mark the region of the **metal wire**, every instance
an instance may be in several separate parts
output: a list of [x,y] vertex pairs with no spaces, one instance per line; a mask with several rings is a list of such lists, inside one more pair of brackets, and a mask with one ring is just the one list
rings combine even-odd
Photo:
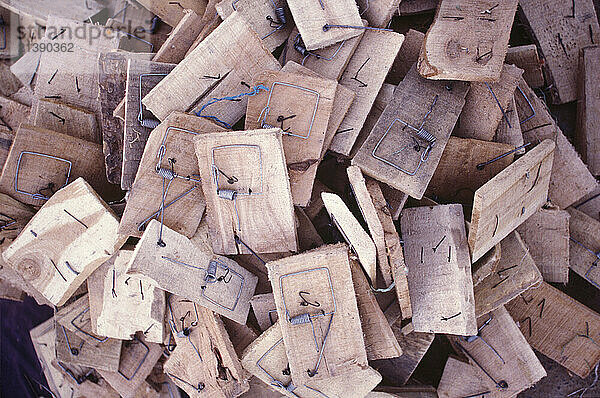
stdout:
[[72,162],[66,159],[58,157],[37,152],[27,151],[22,151],[19,156],[16,168],[14,184],[14,188],[15,192],[22,194],[27,195],[37,200],[47,200],[51,197],[44,195],[39,192],[35,193],[23,191],[24,190],[19,189],[18,183],[18,179],[22,160],[24,155],[29,155],[42,157],[56,160],[67,163],[68,166],[65,183],[58,189],[60,189],[66,186],[69,182],[72,166]]

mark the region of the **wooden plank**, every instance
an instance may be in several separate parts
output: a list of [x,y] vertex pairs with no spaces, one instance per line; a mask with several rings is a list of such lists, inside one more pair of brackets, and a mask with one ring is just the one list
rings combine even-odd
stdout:
[[541,61],[535,44],[530,44],[513,47],[509,47],[505,59],[505,63],[514,65],[524,70],[523,77],[529,86],[535,88],[539,88],[545,85],[544,77],[542,69],[543,62]]
[[0,178],[0,190],[25,204],[40,205],[58,189],[80,177],[85,178],[104,199],[111,200],[117,199],[116,188],[106,181],[102,149],[100,145],[48,130],[41,129],[31,126],[22,125],[16,134]]
[[345,155],[349,154],[360,131],[392,65],[400,49],[404,39],[403,35],[393,32],[365,31],[340,80],[341,84],[353,90],[356,94],[356,98],[343,121],[330,147],[332,151]]
[[0,0],[0,6],[1,6],[23,17],[30,17],[35,19],[40,25],[45,26],[49,15],[61,15],[66,18],[70,18],[74,20],[85,20],[94,15],[102,10],[103,5],[95,0],[92,0],[86,3],[76,0],[66,0],[52,3],[47,5],[47,7],[40,7],[39,1],[31,0]]
[[[27,225],[24,230],[2,254],[4,260],[19,273],[36,289],[55,305],[63,305],[67,300],[92,272],[112,255],[124,243],[125,238],[117,235],[118,220],[112,211],[83,179],[78,179],[58,192],[46,202]],[[62,234],[55,234],[58,228]]]
[[245,121],[245,130],[280,127],[283,132],[283,147],[289,175],[293,204],[304,207],[309,203],[313,184],[321,156],[336,93],[337,83],[333,80],[292,73],[267,71],[255,75],[252,85],[268,87],[268,91],[260,92],[249,98]]
[[196,136],[195,143],[203,189],[206,198],[209,227],[214,253],[227,254],[250,254],[248,247],[258,253],[297,251],[297,238],[290,187],[283,151],[282,141],[279,129],[245,131],[243,135],[236,132],[214,133]]
[[525,20],[529,23],[544,60],[549,84],[552,83],[552,98],[554,103],[565,103],[577,99],[577,80],[579,53],[583,47],[600,41],[600,29],[592,0],[581,0],[574,6],[569,2],[563,2],[556,0],[542,2],[534,0],[523,0],[519,2]]
[[459,204],[410,208],[403,211],[401,217],[401,230],[404,241],[405,258],[408,269],[408,282],[413,314],[412,321],[415,331],[420,332],[468,335],[476,334],[475,304],[473,296],[471,269],[462,208]]
[[[409,71],[418,60],[421,47],[425,38],[425,34],[419,31],[410,28],[405,34],[405,39],[388,75],[386,81],[395,85],[399,84],[404,78]],[[405,4],[406,0],[400,1]]]
[[173,29],[164,43],[158,50],[152,61],[176,64],[180,62],[184,59],[187,52],[204,27],[203,22],[203,14],[198,14],[190,9],[183,9],[183,16],[178,23]]
[[438,4],[441,0],[402,0],[399,6],[398,11],[400,16],[406,15],[410,15],[433,11],[436,9]]
[[7,280],[0,278],[0,299],[3,299],[13,301],[22,302],[26,296],[25,292],[17,287],[11,284],[9,280]]
[[184,18],[186,9],[192,10],[199,15],[203,15],[207,6],[207,0],[181,0],[177,2],[171,2],[164,0],[140,0],[139,3],[154,14],[159,16],[162,21],[175,28],[182,18]]
[[572,208],[567,208],[570,215],[569,227],[570,237],[569,264],[570,268],[597,288],[600,288],[600,274],[597,270],[599,259],[598,253],[600,253],[600,222],[577,210]]
[[177,337],[178,344],[163,367],[165,373],[170,376],[179,387],[192,397],[211,396],[229,398],[237,397],[249,389],[248,379],[249,375],[242,367],[227,333],[220,318],[209,310],[199,307],[198,312],[199,321],[197,326],[191,328],[188,336]]
[[556,142],[555,158],[552,168],[548,197],[553,204],[565,209],[596,189],[598,185],[594,177],[580,158],[575,149],[555,123],[544,102],[536,96],[532,89],[522,80],[519,85],[523,92],[524,96],[519,93],[515,96],[518,110],[522,124],[523,137],[525,142],[540,142],[546,139],[552,139]]
[[475,311],[477,317],[484,315],[502,306],[522,293],[533,286],[542,283],[542,275],[537,267],[528,249],[517,232],[513,232],[501,241],[502,255],[495,270],[490,275],[486,277],[474,288],[475,302]]
[[475,192],[469,239],[473,262],[477,260],[533,214],[546,202],[555,146],[554,142],[545,140],[525,155],[502,171]]
[[[423,79],[413,68],[395,90],[393,101],[387,106],[367,139],[353,159],[352,164],[359,166],[364,173],[385,183],[418,199],[422,197],[433,174],[463,106],[469,85],[461,82],[449,83]],[[414,144],[416,131],[428,139],[418,139],[418,153]],[[403,129],[405,123],[411,125],[414,129]],[[397,158],[409,160],[397,163]],[[428,146],[435,139],[435,145]],[[415,154],[409,157],[407,152]],[[398,155],[403,151],[402,158]],[[424,157],[427,161],[420,161]],[[446,89],[447,85],[451,90]]]
[[276,323],[278,319],[278,317],[273,293],[257,294],[250,300],[253,312],[256,318],[261,331],[264,332]]
[[597,81],[600,74],[600,67],[597,62],[600,55],[600,46],[592,46],[582,49],[580,56],[579,74],[580,72],[577,107],[578,105],[577,125],[575,137],[575,143],[578,151],[587,165],[591,173],[596,176],[600,176],[600,136],[598,132],[600,129],[600,119],[594,110],[600,106],[600,91],[597,86]]
[[[534,385],[538,381],[547,375],[539,360],[508,312],[503,306],[491,313],[478,319],[479,328],[477,338],[467,337],[449,336],[450,340],[459,353],[466,355],[468,359],[466,363],[452,357],[448,358],[438,389],[438,396],[443,397],[451,397],[471,395],[484,392],[494,397],[512,397]],[[504,388],[498,387],[504,380],[505,384]]]
[[574,208],[578,210],[599,221],[600,221],[600,184],[596,189],[589,194],[583,197],[580,201],[573,205]]
[[[342,244],[323,247],[312,251],[267,263],[279,318],[286,321],[281,323],[283,338],[289,360],[291,375],[295,385],[302,385],[308,382],[355,372],[367,366],[367,360],[350,269],[347,246]],[[324,351],[316,350],[311,343],[316,340]],[[320,307],[300,305],[304,302],[319,303]],[[303,322],[297,322],[298,317],[310,317]],[[318,357],[323,358],[317,366]],[[323,346],[325,335],[327,344]],[[300,295],[299,291],[308,292]],[[315,330],[316,338],[311,330]]]
[[[205,209],[205,201],[198,182],[198,164],[193,147],[193,136],[215,131],[223,131],[221,127],[207,120],[183,113],[175,112],[154,129],[148,138],[135,179],[130,191],[119,229],[119,234],[140,237],[151,218],[160,219],[163,194],[163,177],[156,171],[157,159],[160,159],[160,168],[174,170],[180,177],[172,179],[168,190],[165,194],[165,205],[172,203],[165,211],[163,220],[166,226],[188,237],[194,236]],[[172,165],[168,160],[173,158],[175,161]],[[160,155],[163,147],[164,155]],[[180,196],[179,200],[175,201]]]
[[417,67],[420,74],[429,79],[461,80],[482,82],[489,81],[497,81],[500,77],[503,64],[507,49],[514,17],[518,4],[518,0],[509,0],[499,3],[488,0],[482,1],[460,0],[442,0],[439,4],[434,21],[430,27],[425,37]]
[[65,385],[68,386],[68,396],[84,396],[82,397],[92,396],[102,398],[120,398],[119,394],[92,368],[69,364],[54,359],[52,364],[61,374],[66,382]]
[[381,28],[386,28],[390,22],[392,17],[397,10],[401,0],[359,0],[357,3],[361,11],[360,15],[366,19],[369,23],[369,26]]
[[480,283],[493,272],[498,268],[498,265],[501,258],[501,244],[499,243],[478,260],[472,264],[472,272],[474,287]]
[[14,132],[18,129],[20,125],[28,120],[31,108],[18,102],[0,95],[0,124],[12,132]]
[[401,212],[405,205],[409,197],[406,193],[393,188],[386,184],[382,183],[381,182],[380,186],[385,198],[387,206],[391,213],[392,217],[394,221],[398,220]]
[[295,215],[297,224],[298,244],[300,251],[312,250],[323,245],[323,240],[310,219],[301,207],[295,206]]
[[128,263],[132,255],[132,250],[120,250],[107,261],[91,274],[87,281],[92,331],[100,335],[123,340],[129,340],[138,331],[143,331],[146,342],[162,343],[164,339],[165,292],[147,281],[126,274]]
[[[256,71],[269,70],[280,70],[281,66],[262,44],[260,39],[240,14],[234,13],[223,22],[204,40],[164,79],[143,99],[143,103],[158,119],[163,120],[173,111],[198,111],[209,104],[209,99],[226,97],[249,91],[240,82],[250,83]],[[213,104],[201,114],[208,116],[214,116],[231,125],[238,121],[245,112],[247,104],[247,95],[238,102],[227,101]]]
[[541,208],[525,222],[518,227],[517,231],[528,249],[536,265],[540,270],[544,280],[548,282],[563,283],[568,283],[569,253],[569,213],[556,207],[546,205]]
[[94,143],[102,143],[101,134],[96,119],[96,115],[88,110],[65,104],[58,100],[50,99],[40,99],[35,103],[35,107],[32,111],[32,124],[37,127],[50,130]]
[[[6,73],[8,71],[4,71],[3,75],[7,74],[10,75],[10,80],[12,84],[5,88],[9,93],[2,93],[10,96],[10,92],[15,92],[19,87],[19,83],[24,86],[30,87],[34,81],[38,70],[41,56],[41,52],[29,50],[10,66],[10,74]],[[43,37],[38,42],[38,49],[40,45],[49,43],[50,39]]]
[[600,315],[581,304],[547,283],[543,282],[538,288],[532,289],[511,301],[506,307],[530,345],[536,350],[552,359],[582,378],[587,377],[600,359],[600,348],[595,342],[598,338],[598,332],[600,325]]
[[2,214],[0,224],[1,222],[2,227],[0,231],[0,240],[3,244],[4,239],[14,240],[33,216],[35,212],[32,208],[4,194],[0,194],[0,206]]
[[[503,143],[509,144],[515,147],[520,147],[524,145],[523,136],[515,99],[514,96],[505,109],[506,118],[502,118],[495,133],[493,141]],[[516,152],[518,154],[523,154],[526,150],[523,148]]]
[[511,145],[496,143],[474,139],[454,137],[450,137],[439,163],[427,188],[426,196],[446,200],[452,203],[472,204],[475,191],[512,163],[515,155],[511,154],[488,164],[483,164],[514,149]]
[[490,141],[494,138],[497,129],[506,112],[509,105],[514,97],[514,93],[523,72],[524,71],[513,65],[505,65],[501,68],[501,73],[496,82],[472,83],[469,92],[466,97],[466,101],[457,126],[456,135],[465,138],[471,138]]
[[123,151],[123,162],[121,180],[121,189],[130,190],[134,182],[147,141],[151,131],[160,123],[148,110],[144,111],[141,101],[144,96],[173,70],[177,65],[143,60],[129,59],[127,66],[127,78],[125,104],[124,140]]

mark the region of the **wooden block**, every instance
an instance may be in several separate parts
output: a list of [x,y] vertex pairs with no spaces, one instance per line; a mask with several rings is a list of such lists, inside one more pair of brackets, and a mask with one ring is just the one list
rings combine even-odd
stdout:
[[[67,300],[95,269],[108,259],[124,243],[125,238],[117,235],[118,220],[110,209],[83,179],[78,179],[66,187],[58,191],[36,214],[23,231],[2,254],[3,259],[18,272],[36,289],[55,305],[63,305]],[[61,234],[56,234],[57,227],[61,230]]]
[[441,206],[419,207],[404,210],[401,217],[401,224],[406,263],[408,267],[408,282],[412,308],[414,330],[418,332],[439,333],[465,335],[476,334],[475,309],[472,284],[471,267],[466,237],[462,207],[458,205],[445,205]]
[[474,288],[475,302],[475,310],[477,318],[498,308],[507,303],[528,289],[535,285],[539,285],[542,281],[542,276],[528,249],[517,232],[513,232],[501,241],[502,255],[495,270],[490,275],[486,277]]
[[599,260],[600,246],[600,222],[573,208],[567,210],[570,215],[569,227],[570,237],[570,258],[569,260],[570,268],[597,288],[600,288],[600,274],[597,269]]
[[[401,82],[409,71],[418,60],[421,47],[425,37],[425,34],[419,31],[410,28],[405,34],[405,39],[386,79],[390,83],[396,85]],[[406,0],[400,2],[405,4]]]
[[473,138],[488,141],[492,140],[501,121],[507,113],[509,105],[514,97],[515,90],[522,75],[523,71],[515,66],[506,64],[501,68],[501,73],[496,82],[489,83],[485,82],[481,83],[472,83],[469,92],[466,97],[466,101],[457,126],[456,135],[465,138]]
[[599,221],[600,221],[600,185],[594,191],[582,198],[583,199],[572,206],[578,210]]
[[398,12],[400,16],[418,14],[426,12],[435,11],[436,8],[440,0],[402,0],[398,8]]
[[[381,375],[371,367],[367,366],[353,373],[334,376],[324,380],[310,380],[305,384],[296,385],[292,381],[289,370],[289,362],[280,325],[281,322],[277,322],[257,338],[245,351],[241,359],[242,367],[266,384],[273,390],[287,397],[319,398],[324,396],[335,397],[351,396],[356,397],[365,397],[381,380]],[[352,384],[347,382],[353,380]]]
[[389,209],[391,214],[394,221],[398,220],[401,212],[405,205],[409,197],[407,194],[399,190],[393,188],[386,184],[382,183],[381,182],[380,186]]
[[578,106],[577,125],[575,139],[576,147],[592,174],[596,176],[600,176],[600,136],[598,132],[600,129],[600,119],[594,111],[600,104],[600,91],[596,85],[600,72],[600,67],[597,62],[600,55],[600,46],[591,46],[583,49],[580,54],[580,64],[579,68],[580,75],[577,106]]
[[586,307],[547,283],[543,281],[539,288],[532,289],[511,301],[506,307],[530,345],[536,350],[552,359],[582,378],[586,378],[600,359],[600,347],[596,344],[600,322],[600,315]]
[[376,247],[373,241],[353,215],[340,197],[336,194],[323,192],[321,197],[334,226],[338,229],[350,247],[356,254],[363,268],[367,274],[373,286],[375,286],[376,277],[377,251]]
[[229,336],[233,336],[232,341],[235,351],[238,357],[240,357],[249,344],[257,338],[259,334],[258,334],[257,330],[245,324],[240,324],[230,320],[226,318],[222,318],[225,328]]
[[100,335],[123,340],[129,340],[138,331],[143,331],[146,342],[162,343],[164,339],[165,295],[163,290],[150,284],[146,281],[126,274],[127,266],[132,254],[132,250],[120,250],[89,276],[87,281],[89,296],[89,305],[93,331]]
[[[215,131],[220,131],[224,129],[209,121],[191,115],[175,112],[154,129],[148,138],[139,166],[138,171],[127,200],[127,204],[120,225],[119,234],[140,237],[151,218],[159,219],[163,196],[163,177],[156,172],[157,159],[161,159],[160,166],[166,169],[173,169],[179,177],[173,179],[165,196],[164,222],[166,226],[190,238],[196,231],[206,206],[203,194],[198,183],[198,166],[193,147],[193,136]],[[176,163],[172,164],[167,159],[174,159]],[[161,157],[161,150],[165,153]],[[187,176],[192,177],[188,181]]]
[[553,204],[565,209],[596,189],[598,185],[594,177],[580,158],[575,149],[555,123],[544,102],[537,97],[534,91],[522,80],[519,85],[525,95],[516,94],[517,107],[522,123],[522,129],[524,141],[533,143],[548,139],[554,140],[556,144],[555,157],[553,164],[548,197]]
[[[447,82],[439,82],[425,79],[419,76],[414,67],[395,90],[393,101],[387,106],[367,139],[353,159],[352,164],[359,166],[364,173],[408,194],[418,199],[422,197],[440,159],[453,128],[464,104],[464,99],[468,89],[468,84],[460,82],[453,83],[449,87]],[[417,131],[424,137],[418,140],[418,153],[416,149],[415,143]],[[410,160],[398,163],[398,158]],[[406,129],[405,123],[414,128]],[[415,154],[409,157],[407,151]],[[428,145],[434,141],[433,147]],[[405,153],[399,157],[400,151]],[[447,85],[451,90],[446,89]]]
[[323,245],[323,240],[310,219],[301,207],[295,206],[295,213],[297,226],[298,242],[300,252],[314,249]]
[[294,62],[300,64],[317,73],[320,77],[336,80],[340,79],[363,36],[363,32],[360,32],[359,36],[344,40],[321,49],[308,52],[305,52],[304,43],[297,27],[294,27],[290,34],[284,51],[285,57],[282,56],[282,63]]
[[102,149],[100,145],[55,132],[30,126],[22,125],[15,136],[13,143],[0,178],[0,190],[25,204],[41,205],[57,190],[80,177],[85,178],[96,191],[103,197],[109,200],[116,199],[116,189],[106,181]]
[[471,395],[488,391],[495,397],[512,397],[534,385],[538,381],[547,375],[539,360],[514,321],[503,306],[488,314],[478,319],[479,331],[476,338],[452,336],[448,337],[459,353],[466,355],[468,359],[466,363],[452,357],[448,358],[438,389],[438,396],[443,397],[451,397]]
[[340,84],[344,85],[355,92],[356,98],[342,122],[330,147],[333,152],[345,155],[349,154],[376,98],[393,63],[400,49],[404,39],[403,35],[393,32],[365,31],[340,80]]
[[359,0],[357,3],[361,11],[360,15],[369,21],[369,26],[382,28],[386,28],[390,22],[392,17],[397,10],[401,0]]
[[22,123],[26,122],[30,113],[30,107],[0,95],[0,124],[12,132],[16,131]]
[[514,17],[518,4],[518,0],[510,0],[499,3],[488,0],[475,2],[468,0],[442,0],[439,4],[434,21],[427,33],[422,47],[417,69],[422,76],[431,79],[461,80],[482,82],[489,81],[497,81],[500,76],[507,49]]
[[199,135],[195,138],[195,143],[203,189],[207,205],[207,213],[214,252],[222,254],[250,254],[248,247],[258,253],[297,251],[297,239],[291,194],[281,137],[279,129],[246,131],[242,134],[235,132],[216,133]]
[[501,258],[501,244],[499,243],[478,260],[472,264],[472,274],[474,287],[480,283],[488,276],[497,269],[499,262]]
[[536,265],[540,270],[544,280],[548,282],[563,283],[568,283],[569,253],[569,220],[570,216],[568,212],[552,206],[543,206],[525,222],[518,227],[517,231],[528,249]]
[[40,25],[45,26],[49,16],[54,15],[61,15],[66,18],[70,18],[74,20],[85,20],[101,11],[104,5],[96,1],[91,1],[84,3],[74,0],[67,0],[49,4],[48,7],[40,7],[39,1],[31,0],[21,0],[17,1],[9,0],[0,0],[0,6],[5,8],[22,17],[29,17],[35,19]]
[[1,217],[0,240],[3,244],[5,239],[14,240],[35,213],[32,208],[4,194],[0,194],[0,201]]
[[191,328],[188,337],[180,338],[177,346],[170,356],[164,366],[165,373],[171,377],[177,385],[192,397],[211,396],[229,398],[237,397],[249,389],[247,373],[243,370],[230,339],[219,317],[208,309],[198,308],[199,321],[197,326]]
[[162,21],[175,28],[182,18],[184,18],[186,9],[190,9],[199,15],[203,15],[207,6],[207,1],[205,0],[197,1],[199,0],[181,0],[176,3],[169,2],[165,0],[140,0],[139,3],[154,14],[159,16]]
[[36,102],[32,114],[32,122],[35,127],[46,129],[98,144],[102,142],[95,114],[84,109],[68,105],[53,99],[41,99]]
[[511,145],[496,143],[474,139],[450,137],[439,163],[427,188],[426,195],[430,197],[444,199],[453,203],[472,204],[475,191],[512,163],[515,155],[511,154],[488,164],[485,163],[515,149]]
[[519,2],[524,18],[529,24],[544,57],[547,75],[551,79],[552,87],[551,91],[553,102],[562,104],[577,99],[577,79],[579,54],[582,47],[600,42],[600,29],[592,0],[581,0],[573,7],[571,3],[560,2],[556,0],[543,2],[535,0],[525,0]]
[[[241,84],[242,80],[249,85],[256,71],[269,70],[280,70],[281,66],[263,45],[260,39],[240,14],[233,13],[189,54],[176,68],[143,99],[143,103],[159,120],[163,120],[173,111],[198,111],[207,105],[210,99],[235,95],[250,91]],[[214,103],[201,113],[206,116],[214,116],[231,125],[238,121],[245,113],[247,102],[247,95],[238,102],[227,101]]]
[[203,13],[198,14],[190,9],[183,9],[183,16],[173,29],[164,43],[158,50],[152,61],[176,64],[180,62],[184,59],[187,52],[204,27],[203,22]]
[[0,278],[0,299],[3,299],[13,301],[22,302],[26,296],[25,292],[17,287],[11,284],[10,281]]
[[[355,372],[367,366],[367,360],[350,269],[347,246],[342,244],[323,247],[312,251],[267,263],[279,318],[283,320],[281,326],[284,342],[289,360],[291,375],[295,385],[302,385],[308,382]],[[323,351],[316,349],[312,344],[315,340],[312,329],[316,331],[316,340]],[[315,302],[320,304],[319,308],[314,307]],[[317,367],[318,357],[322,359]],[[326,335],[326,345],[322,346]],[[299,304],[309,302],[313,305]]]
[[308,206],[316,173],[323,149],[324,142],[336,92],[337,83],[333,80],[291,73],[267,71],[256,75],[253,81],[255,87],[262,85],[269,89],[249,98],[245,126],[246,130],[265,128],[281,128],[283,132],[283,147],[290,181],[293,203],[299,206]]
[[[495,133],[493,141],[501,143],[509,144],[515,147],[520,147],[524,145],[523,136],[515,99],[514,96],[505,109],[506,118],[502,118]],[[524,147],[515,153],[524,154],[525,150]]]
[[[30,87],[34,81],[39,67],[40,58],[42,53],[39,51],[35,51],[29,50],[10,66],[11,78],[13,85],[7,91],[15,91],[19,88],[19,83],[24,86]],[[40,45],[50,43],[50,39],[43,37],[38,42],[38,49]]]
[[130,190],[133,184],[149,136],[154,127],[158,126],[159,122],[149,111],[143,109],[142,98],[174,69],[176,65],[150,61],[129,59],[127,69],[127,78],[125,104],[124,143],[123,148],[123,165],[121,181],[121,189]]
[[537,88],[543,87],[545,83],[542,67],[543,63],[540,59],[538,53],[537,48],[535,44],[528,44],[515,47],[509,47],[505,59],[505,63],[514,65],[524,70],[523,77],[524,79],[530,87]]
[[537,211],[546,201],[555,146],[554,142],[545,140],[525,155],[502,171],[475,192],[469,239],[473,262],[477,260],[484,254]]
[[7,128],[5,127],[0,127],[0,167],[3,167],[8,157],[9,152],[13,142],[15,133]]
[[120,396],[94,369],[69,363],[65,363],[55,359],[52,364],[62,375],[66,386],[68,386],[68,396],[80,396],[84,397],[91,396],[102,398],[119,398]]
[[273,295],[273,293],[267,293],[265,294],[259,294],[254,296],[250,301],[251,305],[259,326],[262,332],[267,330],[277,322],[278,318],[275,302]]

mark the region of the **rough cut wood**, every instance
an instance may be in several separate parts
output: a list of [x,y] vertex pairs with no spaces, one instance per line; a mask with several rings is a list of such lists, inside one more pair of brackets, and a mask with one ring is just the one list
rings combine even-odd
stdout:
[[14,132],[18,129],[20,125],[28,120],[31,108],[18,102],[0,95],[0,125],[6,127],[9,131]]
[[[267,266],[279,317],[285,346],[289,360],[291,375],[295,385],[302,385],[310,381],[325,380],[330,377],[344,375],[364,369],[367,365],[367,358],[350,269],[347,245],[339,244],[321,248],[275,261],[268,262]],[[300,305],[305,302],[319,303],[320,307]],[[322,352],[312,345],[315,340],[313,329]],[[306,320],[297,322],[307,316],[311,321]],[[322,361],[316,366],[321,353]],[[326,344],[323,345],[325,336],[327,336]]]
[[599,221],[600,221],[600,185],[594,191],[582,198],[582,200],[572,206],[578,210]]
[[510,48],[509,48],[506,55],[505,63],[514,65],[524,70],[523,77],[524,79],[530,87],[537,88],[543,87],[545,83],[542,68],[543,63],[540,59],[538,54],[536,44],[529,44]]
[[[418,60],[420,51],[425,35],[424,33],[410,28],[405,34],[405,38],[400,50],[386,79],[390,83],[396,85],[402,81],[408,72]],[[405,0],[400,2],[403,3],[407,1]]]
[[440,0],[402,0],[398,8],[398,12],[400,16],[417,14],[425,12],[434,11],[436,8]]
[[472,264],[472,272],[474,287],[480,283],[488,276],[497,269],[497,267],[501,258],[501,244],[499,243],[478,260]]
[[519,3],[525,19],[529,24],[545,61],[548,82],[552,84],[551,94],[555,103],[565,103],[577,99],[577,80],[579,53],[584,46],[600,42],[600,29],[592,0],[578,0],[574,6],[571,2],[564,2],[557,0],[546,1],[530,0],[521,0]]
[[78,179],[66,187],[58,191],[37,213],[11,245],[2,254],[4,260],[50,301],[57,306],[63,305],[67,300],[92,272],[112,255],[124,243],[125,238],[117,235],[118,220],[112,211],[83,179]]
[[276,323],[278,318],[276,307],[273,295],[273,293],[257,294],[250,300],[253,312],[256,318],[261,331],[264,332]]
[[515,90],[524,71],[513,65],[508,65],[504,64],[502,68],[501,73],[496,82],[472,83],[469,92],[466,97],[466,101],[457,126],[456,135],[465,138],[473,138],[488,141],[492,140],[501,121],[508,111],[508,107],[514,97]]
[[576,146],[584,161],[593,175],[600,176],[600,118],[594,110],[597,110],[600,105],[600,90],[597,83],[600,76],[600,67],[597,60],[600,59],[600,46],[592,46],[584,48],[581,52],[580,59],[578,100],[577,104],[578,108],[577,125],[575,140]]
[[[213,98],[221,98],[251,91],[240,83],[250,84],[256,71],[271,70],[280,70],[281,66],[263,45],[260,39],[241,14],[233,13],[189,54],[184,60],[143,99],[143,104],[160,120],[164,120],[172,111],[198,111]],[[208,106],[201,114],[207,116],[215,116],[231,125],[238,121],[245,113],[247,102],[247,95],[238,102],[224,101]]]
[[462,0],[441,0],[433,23],[426,34],[417,66],[419,73],[424,77],[431,79],[461,80],[482,82],[489,81],[497,81],[500,77],[502,67],[507,50],[513,21],[518,4],[518,0],[508,0],[503,2]]
[[56,15],[62,15],[75,20],[85,20],[101,11],[104,5],[94,0],[85,3],[77,0],[66,0],[52,3],[41,7],[38,1],[34,0],[0,0],[0,6],[1,6],[24,18],[31,17],[41,25],[45,27],[49,16]]
[[184,15],[173,29],[164,43],[158,50],[156,54],[151,60],[158,62],[172,63],[177,64],[183,60],[187,52],[204,27],[202,22],[203,18],[203,14],[198,14],[189,8],[182,11]]
[[569,213],[552,206],[544,206],[516,229],[529,251],[536,265],[540,270],[545,281],[559,283],[568,283],[569,255]]
[[5,127],[0,127],[0,167],[3,167],[5,163],[9,153],[11,147],[13,142],[15,133],[7,128]]
[[[438,397],[453,397],[471,395],[489,391],[483,394],[493,397],[512,397],[534,385],[538,381],[547,375],[542,365],[515,322],[503,306],[477,320],[480,328],[479,337],[469,342],[465,337],[449,336],[450,340],[460,354],[466,355],[468,359],[466,363],[452,357],[448,358],[438,389]],[[499,388],[490,378],[491,376],[499,383],[504,380],[508,386],[503,389]],[[490,373],[488,377],[481,368]]]
[[186,9],[191,10],[199,15],[203,15],[207,7],[207,0],[180,0],[177,2],[172,2],[165,0],[140,0],[139,3],[154,14],[159,16],[162,21],[175,28],[182,18],[184,18]]
[[[522,80],[519,85],[525,95],[515,95],[520,118],[523,122],[522,127],[524,142],[538,143],[546,139],[552,139],[556,142],[555,159],[553,164],[548,197],[553,204],[565,209],[596,189],[598,185],[594,177],[578,155],[575,149],[555,123],[544,102],[536,96],[534,91]],[[531,108],[536,112],[534,116],[527,120],[533,113]],[[526,98],[531,102],[532,107],[528,104]]]
[[10,283],[11,282],[0,277],[0,298],[3,299],[13,301],[22,302],[26,296],[26,293],[22,290]]
[[[239,323],[245,324],[248,315],[250,304],[249,300],[253,296],[258,278],[232,260],[222,256],[218,256],[200,251],[189,239],[165,226],[162,230],[161,239],[166,245],[162,246],[157,243],[161,226],[159,221],[152,220],[136,247],[128,266],[127,273],[145,279],[149,279],[152,283],[160,288],[193,301]],[[211,266],[215,266],[214,275],[209,276]]]
[[393,32],[366,31],[362,37],[343,74],[339,83],[355,91],[356,97],[350,109],[342,122],[330,148],[334,152],[346,155],[350,153],[363,125],[391,67],[401,47],[404,39],[403,35]]
[[[54,360],[51,365],[60,372],[68,389],[68,396],[88,396],[92,396],[100,398],[119,398],[119,395],[94,369]],[[80,384],[77,382],[81,379],[85,380]],[[89,374],[90,378],[85,376]]]
[[463,211],[460,204],[410,208],[402,211],[401,226],[408,271],[408,280],[413,316],[414,331],[421,332],[466,335],[476,334],[475,306],[471,273],[471,267],[465,229]]
[[582,378],[586,378],[600,360],[600,348],[597,344],[600,325],[600,315],[543,281],[539,288],[532,289],[511,301],[506,307],[530,345],[536,350],[552,359]]
[[[517,109],[516,102],[513,95],[513,97],[505,110],[506,117],[502,118],[495,133],[493,141],[503,143],[509,144],[515,147],[520,147],[524,145],[524,143],[519,116]],[[515,152],[520,155],[525,153],[525,149],[523,148]]]
[[88,110],[64,104],[60,100],[48,99],[40,99],[36,103],[32,113],[32,124],[37,127],[50,130],[84,140],[98,144],[102,142],[101,134],[96,119],[96,115]]
[[369,26],[382,28],[386,28],[390,22],[393,15],[397,10],[401,0],[359,0],[357,3],[361,11],[360,15],[369,21]]
[[573,208],[569,208],[570,220],[569,225],[570,231],[570,258],[569,265],[571,269],[596,287],[600,289],[600,274],[598,271],[598,267],[600,259],[600,222]]
[[555,144],[550,140],[544,140],[525,155],[502,171],[475,192],[469,239],[473,262],[477,260],[538,210],[546,201],[554,154]]
[[20,202],[5,194],[0,194],[0,206],[1,210],[0,223],[0,242],[4,243],[4,239],[8,239],[11,240],[17,237],[23,228],[33,216],[35,212],[32,208]]
[[[433,174],[463,106],[469,85],[461,82],[448,83],[424,79],[413,68],[395,90],[393,101],[387,106],[367,139],[353,159],[352,164],[359,166],[364,173],[408,194],[418,199],[422,197]],[[435,145],[428,149],[429,142],[433,139],[426,134],[431,135],[435,140]],[[427,160],[421,163],[421,159],[425,156],[425,151],[428,151]],[[417,132],[426,135],[418,139]],[[414,128],[405,128],[405,123],[410,125]],[[425,141],[425,136],[430,139]]]
[[393,220],[396,221],[399,219],[401,211],[404,207],[409,197],[407,194],[399,190],[395,189],[384,183],[380,183],[380,186],[385,198],[387,206],[391,213]]
[[242,134],[235,132],[215,133],[196,136],[195,143],[203,189],[207,204],[207,213],[214,252],[222,254],[251,254],[246,246],[258,253],[297,251],[297,238],[290,187],[283,151],[280,129],[268,129],[246,131]]
[[475,310],[477,318],[498,308],[533,286],[542,282],[542,275],[537,267],[528,249],[517,232],[513,232],[500,242],[502,249],[502,255],[494,271],[474,287],[475,303]]

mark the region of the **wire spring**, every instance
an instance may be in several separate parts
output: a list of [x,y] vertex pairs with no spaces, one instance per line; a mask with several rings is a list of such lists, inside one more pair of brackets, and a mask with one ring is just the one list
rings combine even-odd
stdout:
[[289,319],[289,322],[293,325],[297,325],[310,323],[311,321],[310,314],[308,313],[304,313],[293,317]]
[[145,118],[140,121],[140,125],[143,127],[151,129],[155,129],[160,123],[159,121],[155,119]]

